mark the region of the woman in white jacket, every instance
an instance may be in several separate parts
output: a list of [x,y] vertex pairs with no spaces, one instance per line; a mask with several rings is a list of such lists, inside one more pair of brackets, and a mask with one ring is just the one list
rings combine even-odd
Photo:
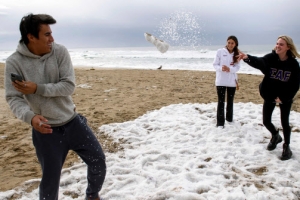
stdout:
[[225,94],[227,89],[227,96],[226,117],[226,121],[232,122],[233,118],[233,105],[234,97],[237,85],[237,76],[236,72],[240,69],[240,66],[238,56],[239,55],[238,42],[237,38],[234,36],[229,36],[227,39],[227,43],[225,47],[217,50],[217,53],[213,63],[213,65],[216,71],[216,78],[215,83],[217,91],[218,96],[217,115],[217,127],[220,126],[224,127],[225,119],[224,112],[224,108]]

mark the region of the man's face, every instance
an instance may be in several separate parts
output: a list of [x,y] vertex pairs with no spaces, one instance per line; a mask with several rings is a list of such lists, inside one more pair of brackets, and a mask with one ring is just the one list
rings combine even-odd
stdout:
[[50,52],[51,52],[52,46],[53,41],[54,43],[54,39],[52,36],[52,32],[50,26],[46,24],[42,24],[41,26],[40,24],[39,38],[37,38],[33,37],[32,42],[31,40],[34,50],[34,54],[42,56]]

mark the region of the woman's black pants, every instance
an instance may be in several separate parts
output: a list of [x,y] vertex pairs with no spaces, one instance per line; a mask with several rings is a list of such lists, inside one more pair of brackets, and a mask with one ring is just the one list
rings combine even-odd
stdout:
[[227,97],[226,114],[226,119],[228,122],[232,122],[233,118],[233,104],[236,87],[229,87],[221,86],[217,86],[218,101],[217,110],[217,126],[224,126],[225,120],[224,110],[224,106],[226,90],[227,90]]
[[[279,104],[280,111],[281,123],[283,130],[284,139],[286,144],[290,144],[290,140],[291,130],[289,123],[289,119],[290,111],[293,101],[289,101],[291,102],[284,102],[283,104]],[[264,100],[263,109],[263,123],[266,128],[270,131],[272,135],[276,135],[277,134],[277,130],[276,129],[272,122],[272,114],[274,110],[276,104],[275,102],[265,101]]]

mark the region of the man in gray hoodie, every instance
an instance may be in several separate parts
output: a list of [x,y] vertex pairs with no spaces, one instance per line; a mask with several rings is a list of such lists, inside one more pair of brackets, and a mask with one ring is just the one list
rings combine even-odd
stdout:
[[[58,200],[60,178],[62,167],[69,150],[74,150],[88,166],[87,175],[88,185],[86,191],[86,199],[100,199],[98,194],[101,189],[105,178],[106,172],[105,156],[100,144],[91,129],[88,127],[86,118],[75,112],[75,107],[71,97],[75,89],[75,76],[74,71],[68,51],[64,46],[54,43],[54,39],[49,25],[55,24],[56,20],[49,15],[41,14],[29,14],[21,19],[20,25],[21,39],[15,52],[7,58],[5,68],[5,83],[6,99],[12,111],[18,118],[32,126],[32,137],[38,159],[41,165],[43,174],[39,188],[40,199],[47,200]],[[21,75],[22,81],[11,81],[11,73]]]

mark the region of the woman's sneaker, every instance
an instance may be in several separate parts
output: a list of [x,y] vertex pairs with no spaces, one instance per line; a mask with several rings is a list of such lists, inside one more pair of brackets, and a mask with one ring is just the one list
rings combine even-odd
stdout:
[[277,131],[277,134],[272,136],[272,137],[267,147],[267,150],[271,151],[275,149],[277,145],[277,144],[282,142],[282,138]]
[[290,159],[292,155],[292,151],[290,149],[289,145],[288,145],[284,143],[283,146],[283,150],[281,160],[286,160]]

